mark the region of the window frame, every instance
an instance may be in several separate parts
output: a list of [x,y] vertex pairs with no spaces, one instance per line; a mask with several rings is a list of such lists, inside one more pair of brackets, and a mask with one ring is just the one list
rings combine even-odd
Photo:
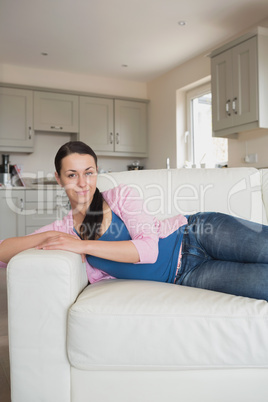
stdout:
[[211,83],[210,81],[206,83],[191,89],[186,92],[186,103],[187,107],[186,108],[187,118],[186,123],[187,121],[187,129],[185,133],[185,139],[187,154],[187,159],[190,164],[195,165],[196,163],[194,153],[194,141],[193,124],[192,101],[194,99],[198,97],[200,97],[208,93],[211,93]]

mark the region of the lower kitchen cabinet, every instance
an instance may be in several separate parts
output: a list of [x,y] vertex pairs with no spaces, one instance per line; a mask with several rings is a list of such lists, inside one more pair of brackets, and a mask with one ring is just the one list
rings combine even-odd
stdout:
[[56,220],[61,219],[67,214],[70,209],[67,196],[59,186],[52,189],[38,189],[38,190],[10,188],[0,190],[0,239],[2,240],[6,238],[31,234],[36,230],[53,222]]
[[9,188],[5,189],[1,189],[0,192],[0,239],[2,240],[6,238],[17,236],[21,236],[25,235],[25,216],[24,212],[25,196],[25,191]]
[[69,209],[68,199],[65,193],[60,187],[56,187],[52,189],[41,188],[37,190],[26,190],[25,201],[25,234],[27,235],[32,233],[38,229],[51,223],[55,221],[63,218],[63,216],[67,214]]

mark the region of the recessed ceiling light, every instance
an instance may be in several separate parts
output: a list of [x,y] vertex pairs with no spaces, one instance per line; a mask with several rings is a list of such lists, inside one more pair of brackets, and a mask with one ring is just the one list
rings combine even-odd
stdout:
[[187,25],[186,24],[186,21],[182,20],[178,22],[178,25],[183,26]]

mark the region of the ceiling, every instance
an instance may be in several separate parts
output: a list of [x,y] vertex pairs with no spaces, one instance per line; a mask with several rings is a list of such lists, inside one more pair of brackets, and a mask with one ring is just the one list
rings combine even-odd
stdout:
[[[268,0],[102,0],[0,0],[0,63],[63,71],[133,80],[144,82],[152,80],[191,58],[208,51],[268,17]],[[178,21],[186,21],[186,26],[179,26]]]

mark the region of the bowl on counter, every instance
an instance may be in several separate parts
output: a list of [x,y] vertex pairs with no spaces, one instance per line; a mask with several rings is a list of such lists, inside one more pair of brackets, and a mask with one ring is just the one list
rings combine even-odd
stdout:
[[144,167],[142,166],[137,166],[129,165],[127,166],[128,170],[128,171],[137,170],[143,170]]

